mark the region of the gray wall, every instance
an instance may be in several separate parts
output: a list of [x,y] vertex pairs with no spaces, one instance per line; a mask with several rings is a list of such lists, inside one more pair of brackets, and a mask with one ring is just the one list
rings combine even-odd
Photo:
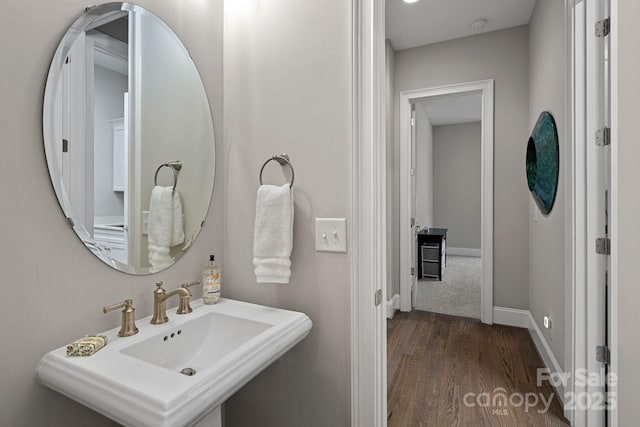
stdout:
[[[524,170],[524,150],[529,132],[528,127],[528,87],[529,83],[528,26],[513,28],[396,52],[395,83],[396,93],[406,90],[427,88],[450,84],[488,79],[495,79],[494,232],[494,305],[523,309],[528,309],[529,246],[528,241],[528,192]],[[396,154],[398,148],[399,132],[397,124],[398,118],[398,95],[396,94]],[[396,157],[396,171],[400,167]]]
[[481,122],[467,123],[433,127],[433,171],[434,189],[433,196],[434,226],[448,228],[447,239],[447,246],[454,248],[464,248],[481,249],[481,143]]
[[416,223],[420,228],[435,226],[434,219],[434,162],[433,129],[428,115],[424,103],[416,103],[415,106],[415,166],[415,183]]
[[[225,265],[223,291],[228,297],[306,312],[314,323],[309,336],[231,398],[226,406],[226,427],[261,426],[348,426],[350,420],[350,254],[316,252],[314,242],[314,217],[347,217],[348,249],[351,238],[351,148],[352,128],[351,39],[352,35],[351,4],[340,0],[309,2],[294,0],[273,0],[268,2],[226,2],[225,7],[224,52],[225,95],[224,112],[224,139],[228,184],[225,200]],[[295,213],[291,279],[289,285],[257,284],[252,265],[253,230],[258,173],[267,157],[287,151],[295,168]],[[286,179],[279,164],[271,163],[265,170],[265,183],[282,183]]]
[[[15,427],[51,426],[111,426],[115,424],[92,411],[40,385],[35,378],[36,365],[43,354],[82,336],[118,326],[121,319],[119,313],[103,314],[101,307],[133,297],[138,318],[151,314],[154,282],[162,279],[171,288],[184,281],[198,279],[208,254],[222,252],[223,196],[223,170],[219,162],[214,201],[203,231],[191,251],[165,272],[147,276],[131,276],[109,268],[83,247],[64,219],[50,184],[42,142],[42,103],[45,81],[51,59],[59,40],[73,20],[81,14],[87,4],[83,1],[47,2],[30,0],[5,3],[0,19],[0,56],[11,59],[4,68],[0,86],[0,125],[5,143],[10,144],[12,160],[0,168],[0,179],[3,184],[3,201],[0,205],[0,230],[4,243],[0,248],[5,295],[0,324],[5,325],[0,362],[0,425]],[[222,141],[222,1],[138,0],[139,4],[148,8],[168,23],[185,43],[201,73],[211,101],[218,139]]]
[[[541,111],[548,111],[553,114],[558,130],[561,158],[558,190],[554,206],[548,216],[543,216],[530,195],[529,200],[529,309],[548,342],[561,367],[565,366],[565,251],[565,185],[562,153],[565,153],[564,86],[565,76],[564,65],[564,3],[556,0],[538,0],[530,23],[529,48],[530,79],[529,94],[529,130],[533,129]],[[544,329],[543,318],[547,314],[553,320],[551,329]],[[523,138],[522,150],[519,164],[523,177],[525,151]]]
[[385,116],[386,144],[386,174],[387,196],[386,212],[387,218],[387,269],[387,299],[391,299],[394,294],[399,294],[400,290],[399,273],[399,262],[400,246],[398,229],[399,225],[399,192],[394,190],[399,186],[399,174],[395,172],[396,157],[394,147],[394,98],[395,94],[394,85],[395,53],[390,41],[386,39],[385,84]]
[[640,223],[637,216],[640,211],[640,199],[638,193],[640,146],[637,142],[640,89],[640,60],[637,43],[640,32],[636,19],[640,14],[640,3],[635,0],[618,0],[619,10],[618,16],[612,16],[614,25],[619,24],[618,31],[619,48],[618,53],[618,141],[618,170],[613,172],[617,175],[619,190],[618,212],[614,212],[613,222],[617,219],[619,232],[617,244],[619,258],[617,267],[618,278],[617,287],[617,300],[618,306],[617,319],[619,327],[618,336],[619,350],[612,356],[617,357],[619,364],[618,392],[619,426],[634,426],[640,417],[640,407],[638,403],[638,384],[640,384],[640,342],[638,338],[638,301],[640,301],[640,287],[637,282],[640,275],[640,263],[638,263],[638,242],[640,238]]

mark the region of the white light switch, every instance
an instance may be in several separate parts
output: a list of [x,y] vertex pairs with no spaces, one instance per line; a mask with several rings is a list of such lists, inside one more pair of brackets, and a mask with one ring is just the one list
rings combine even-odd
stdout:
[[335,252],[347,252],[346,239],[346,218],[316,218],[315,223],[315,231],[316,251]]

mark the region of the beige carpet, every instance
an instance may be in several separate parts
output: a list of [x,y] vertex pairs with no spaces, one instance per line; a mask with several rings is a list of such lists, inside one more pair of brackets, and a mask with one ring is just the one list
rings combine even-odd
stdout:
[[417,286],[416,304],[415,309],[419,310],[480,319],[481,274],[482,270],[481,258],[454,256],[447,256],[447,263],[443,275],[443,281],[419,280]]

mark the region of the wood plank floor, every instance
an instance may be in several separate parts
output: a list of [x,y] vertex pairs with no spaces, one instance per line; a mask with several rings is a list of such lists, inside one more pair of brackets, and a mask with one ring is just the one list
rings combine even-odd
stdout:
[[[388,426],[393,427],[446,427],[450,426],[471,427],[514,427],[525,426],[544,427],[569,426],[563,416],[561,404],[549,383],[544,381],[541,387],[536,386],[536,369],[544,366],[526,329],[483,324],[478,320],[414,310],[409,313],[397,313],[393,319],[387,321],[388,365]],[[548,402],[546,411],[543,399]]]

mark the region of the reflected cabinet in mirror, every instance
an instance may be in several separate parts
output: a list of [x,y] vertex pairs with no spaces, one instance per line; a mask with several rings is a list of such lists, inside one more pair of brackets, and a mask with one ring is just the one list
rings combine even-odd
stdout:
[[146,274],[162,270],[171,265],[189,249],[201,228],[207,213],[213,188],[215,157],[213,124],[208,101],[201,79],[188,53],[176,34],[156,16],[139,6],[128,3],[107,3],[87,10],[67,31],[55,52],[46,84],[43,114],[44,145],[52,184],[65,216],[84,245],[103,261],[115,269],[132,274]]

